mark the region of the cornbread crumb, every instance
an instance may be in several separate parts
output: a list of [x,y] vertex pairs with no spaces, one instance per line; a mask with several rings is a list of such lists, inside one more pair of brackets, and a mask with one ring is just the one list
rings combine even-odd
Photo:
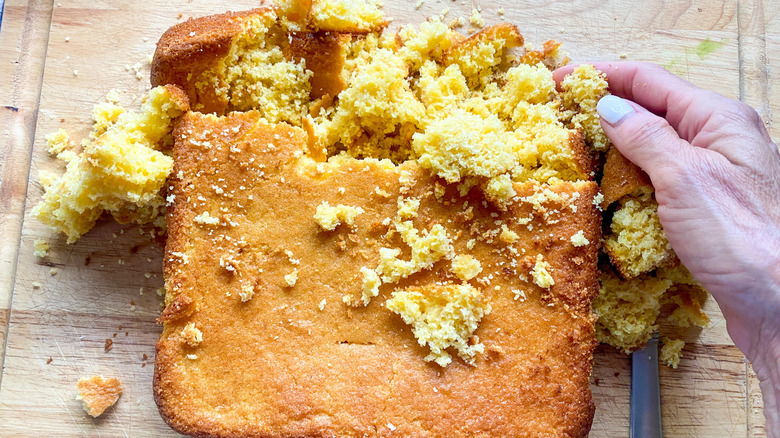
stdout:
[[326,200],[317,206],[314,218],[323,230],[332,231],[343,222],[349,226],[352,226],[356,217],[360,214],[364,213],[364,209],[360,207],[352,207],[341,204],[332,207]]
[[502,225],[502,230],[499,236],[499,240],[505,243],[510,244],[514,243],[519,239],[519,235],[513,231],[508,229],[507,225]]
[[114,405],[118,400],[122,393],[121,385],[119,380],[115,378],[105,378],[102,376],[94,376],[89,378],[80,378],[77,384],[78,392],[77,399],[81,400],[83,408],[90,416],[97,417],[104,413],[106,409]]
[[[270,44],[266,41],[278,30],[274,28],[277,18],[275,11],[269,8],[265,13],[255,16],[243,23],[245,29],[236,39],[231,46],[228,54],[213,66],[201,74],[194,84],[197,90],[205,95],[213,95],[219,109],[230,111],[245,111],[256,109],[270,122],[287,121],[298,125],[304,114],[303,108],[309,103],[311,87],[309,80],[312,75],[311,70],[306,69],[303,60],[289,59],[279,45]],[[193,104],[196,110],[204,109],[202,103],[198,102]]]
[[284,276],[285,283],[290,287],[294,287],[298,280],[298,271],[297,269],[298,268],[294,269],[288,274]]
[[255,293],[254,288],[255,287],[249,284],[242,284],[241,288],[239,292],[239,296],[242,302],[246,302],[252,299]]
[[154,221],[165,203],[160,193],[172,166],[172,159],[158,150],[171,142],[170,133],[172,121],[188,108],[187,99],[176,86],[165,86],[152,89],[140,113],[124,113],[101,135],[92,141],[85,141],[83,153],[69,157],[65,173],[46,187],[42,200],[33,210],[33,215],[45,224],[66,235],[68,243],[72,243],[92,228],[104,210],[110,212],[118,222],[146,223]]
[[34,281],[31,283],[34,289],[40,289],[41,287],[41,283],[37,281]]
[[485,22],[481,15],[481,14],[478,9],[474,8],[473,7],[469,20],[472,26],[481,28],[485,26]]
[[678,367],[682,354],[682,350],[686,343],[680,339],[672,339],[665,337],[662,340],[662,346],[660,352],[660,360],[674,369]]
[[593,302],[593,311],[598,317],[596,332],[599,341],[612,345],[627,353],[642,347],[658,327],[658,321],[662,307],[669,305],[674,307],[667,321],[679,327],[687,327],[694,325],[704,327],[709,323],[709,318],[701,311],[701,305],[708,295],[692,277],[683,265],[672,268],[663,268],[651,273],[624,280],[608,269],[602,270],[599,293]]
[[470,346],[469,341],[482,318],[490,313],[491,307],[484,299],[481,292],[469,284],[456,285],[452,284],[437,284],[424,287],[408,287],[402,290],[396,290],[385,304],[386,308],[400,315],[405,322],[412,326],[412,330],[420,345],[430,347],[430,353],[425,357],[425,361],[433,361],[445,368],[452,360],[451,355],[445,350],[451,347],[457,350],[458,355],[468,364],[475,365],[475,355],[484,351],[484,344],[477,342]]
[[458,255],[452,259],[452,272],[460,279],[464,281],[469,281],[478,275],[482,270],[481,264],[477,259],[470,255]]
[[54,276],[58,274],[58,269],[54,268],[50,268],[50,270],[49,272],[51,276]]
[[375,271],[364,266],[359,269],[362,277],[362,302],[364,306],[367,306],[372,298],[377,296],[379,292],[379,287],[382,283],[378,275]]
[[202,342],[203,338],[201,330],[197,328],[193,322],[189,322],[191,323],[187,323],[180,333],[184,342],[191,347],[195,347]]
[[550,267],[549,263],[545,261],[542,254],[538,254],[536,257],[536,261],[534,266],[531,272],[534,283],[543,288],[549,288],[555,284],[554,280],[549,271]]
[[47,152],[51,155],[57,157],[65,157],[64,153],[71,150],[72,145],[68,133],[63,129],[59,129],[58,131],[52,134],[48,134],[45,136]]
[[570,240],[575,247],[579,247],[584,246],[590,244],[590,242],[584,235],[584,234],[583,230],[579,230],[578,232],[573,235],[572,236]]
[[205,211],[197,216],[193,219],[195,223],[209,225],[217,225],[221,222],[218,217],[211,216],[209,212]]
[[412,198],[406,198],[398,197],[398,216],[402,219],[409,219],[413,218],[417,216],[420,203],[420,199]]
[[47,241],[43,239],[36,239],[34,242],[34,256],[39,258],[43,258],[47,257],[50,247]]

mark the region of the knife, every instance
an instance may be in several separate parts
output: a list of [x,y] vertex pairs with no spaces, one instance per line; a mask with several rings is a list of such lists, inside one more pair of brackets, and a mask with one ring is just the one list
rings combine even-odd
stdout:
[[632,352],[631,394],[630,399],[630,438],[662,438],[662,432],[658,360],[658,335],[656,331],[643,349]]

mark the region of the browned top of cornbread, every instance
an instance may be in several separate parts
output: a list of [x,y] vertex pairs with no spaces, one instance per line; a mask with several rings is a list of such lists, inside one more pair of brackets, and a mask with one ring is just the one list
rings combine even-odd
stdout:
[[613,146],[607,151],[606,160],[603,170],[603,177],[601,183],[601,190],[604,196],[602,206],[607,207],[619,199],[634,192],[637,188],[646,188],[652,191],[652,185],[647,174],[637,166],[626,158]]
[[[445,186],[411,160],[396,167],[385,161],[338,158],[319,164],[303,156],[307,134],[286,124],[266,125],[254,111],[219,117],[187,113],[177,126],[168,241],[165,259],[167,310],[155,368],[155,395],[163,416],[178,432],[218,436],[540,436],[587,436],[594,410],[589,388],[592,352],[596,345],[590,303],[596,291],[596,250],[601,220],[593,202],[598,188],[594,182],[563,183],[548,187],[533,183],[513,184],[519,198],[504,212],[486,202],[477,187],[461,198],[454,184]],[[447,368],[421,360],[429,351],[420,345],[400,317],[383,306],[395,288],[460,283],[447,259],[393,284],[384,284],[366,307],[345,305],[343,295],[361,299],[360,267],[376,268],[381,247],[400,248],[402,258],[409,258],[409,249],[391,229],[398,212],[397,198],[420,200],[412,223],[422,232],[440,224],[451,238],[454,253],[471,255],[481,263],[482,271],[468,283],[480,291],[493,310],[481,320],[472,340],[486,346],[472,367],[456,357]],[[343,223],[326,232],[313,218],[321,202],[362,208],[351,225]],[[540,253],[554,284],[541,288],[533,274]],[[589,243],[572,243],[578,233]],[[245,302],[247,284],[253,293]],[[500,237],[505,224],[508,237]]]

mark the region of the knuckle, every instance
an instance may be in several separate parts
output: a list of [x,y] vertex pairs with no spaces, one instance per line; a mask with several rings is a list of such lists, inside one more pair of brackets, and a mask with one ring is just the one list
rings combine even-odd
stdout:
[[763,125],[763,120],[755,109],[751,106],[743,102],[728,99],[728,103],[715,113],[716,118],[719,123],[734,124],[742,127]]

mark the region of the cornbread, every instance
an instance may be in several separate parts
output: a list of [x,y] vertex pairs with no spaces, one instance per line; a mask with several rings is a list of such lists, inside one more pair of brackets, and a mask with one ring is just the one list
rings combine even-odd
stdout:
[[[658,205],[653,197],[653,188],[647,175],[612,147],[607,151],[601,186],[604,197],[601,206],[607,208],[613,205],[609,225],[610,231],[605,237],[604,250],[618,275],[609,268],[603,269],[599,299],[594,300],[593,309],[600,316],[597,331],[599,340],[610,344],[628,353],[643,346],[663,319],[673,327],[684,328],[693,326],[706,327],[710,320],[700,307],[709,295],[679,262],[664,233],[657,214]],[[667,348],[666,364],[675,367],[675,351],[683,346],[685,341],[677,340]],[[671,310],[662,313],[664,307]]]
[[675,262],[676,257],[665,235],[657,213],[658,205],[651,197],[651,192],[638,196],[625,196],[618,201],[618,207],[614,213],[610,225],[611,232],[605,236],[605,250],[614,265],[625,278],[632,278],[661,266],[666,266]]
[[82,401],[83,408],[90,416],[95,417],[102,415],[105,411],[116,403],[122,394],[121,382],[115,378],[105,378],[102,376],[94,376],[89,378],[80,378],[77,384],[78,392],[77,399]]
[[675,369],[678,367],[682,354],[682,350],[685,345],[684,341],[680,339],[676,339],[662,338],[662,344],[659,355],[660,360],[669,366]]
[[[466,38],[437,19],[393,33],[381,32],[386,24],[373,3],[319,2],[285,1],[274,7],[191,20],[171,28],[160,40],[151,71],[154,85],[175,84],[185,90],[195,109],[177,123],[165,266],[167,304],[156,364],[155,395],[162,414],[176,430],[194,434],[247,435],[411,435],[586,436],[593,415],[588,386],[596,329],[590,305],[596,291],[601,195],[595,182],[597,155],[609,147],[594,106],[607,91],[606,78],[591,66],[579,66],[558,91],[550,71],[567,61],[556,42],[547,42],[541,51],[527,50],[516,26],[494,25]],[[194,346],[185,327],[197,327],[203,339]],[[440,421],[456,414],[458,422]]]
[[[599,242],[600,216],[593,201],[598,189],[594,182],[513,182],[517,198],[503,210],[485,201],[482,192],[472,189],[462,195],[457,184],[447,184],[411,159],[398,164],[386,159],[356,158],[341,153],[322,163],[309,157],[307,131],[286,123],[268,123],[257,110],[218,117],[191,112],[181,118],[175,130],[174,169],[170,182],[175,200],[168,212],[169,235],[165,259],[166,303],[155,371],[155,397],[165,419],[177,430],[188,434],[290,436],[386,435],[392,432],[403,436],[536,435],[541,431],[568,436],[586,436],[594,413],[589,388],[592,352],[596,344],[590,301],[596,293],[596,245],[575,247],[569,239],[576,229],[590,242]],[[351,225],[342,224],[327,232],[315,218],[318,205],[361,207]],[[552,283],[543,289],[530,278],[539,254],[543,254]],[[203,336],[196,346],[188,344],[185,329],[192,324]],[[193,220],[207,210],[221,221],[215,226]],[[297,271],[295,286],[289,288],[285,276]],[[512,242],[498,239],[504,231],[517,235]],[[461,280],[475,272],[473,261],[481,268],[471,280]],[[253,295],[246,301],[240,294],[248,289]],[[458,422],[441,421],[456,414]]]
[[608,268],[602,268],[599,294],[593,301],[593,310],[598,316],[596,330],[599,341],[615,346],[627,354],[645,345],[654,331],[658,330],[658,320],[662,313],[662,308],[667,307],[668,319],[672,324],[683,328],[692,326],[705,327],[709,324],[709,318],[701,311],[701,306],[708,295],[682,265],[672,268],[664,268],[627,280],[622,279]]
[[42,182],[45,191],[41,202],[33,209],[33,213],[40,221],[66,236],[68,243],[72,243],[91,229],[104,210],[120,222],[148,223],[154,221],[166,203],[161,192],[173,164],[172,159],[161,150],[172,144],[170,133],[173,120],[189,108],[186,96],[174,85],[154,88],[149,94],[139,113],[112,111],[107,115],[105,106],[97,105],[94,118],[96,122],[91,138],[82,141],[82,151],[77,154],[73,150],[66,132],[62,131],[47,137],[48,150],[68,163],[64,174],[58,177],[43,175]]

